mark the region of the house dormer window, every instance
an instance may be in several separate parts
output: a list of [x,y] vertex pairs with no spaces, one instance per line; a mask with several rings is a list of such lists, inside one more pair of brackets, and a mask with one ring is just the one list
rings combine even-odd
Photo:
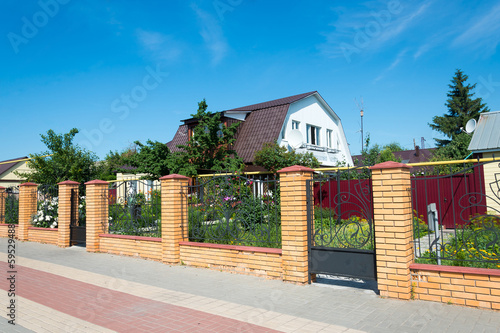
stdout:
[[328,148],[332,148],[332,131],[331,129],[327,129],[326,132],[326,145]]
[[307,143],[310,144],[319,146],[320,144],[320,128],[316,126],[311,125],[307,125]]

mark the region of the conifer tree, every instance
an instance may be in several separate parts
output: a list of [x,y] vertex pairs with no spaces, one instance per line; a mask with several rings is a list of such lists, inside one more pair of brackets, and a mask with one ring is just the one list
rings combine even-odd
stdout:
[[465,127],[466,123],[473,118],[477,120],[480,113],[489,111],[485,103],[483,103],[481,98],[474,98],[474,94],[472,91],[476,86],[476,84],[465,84],[469,77],[458,68],[449,85],[448,99],[445,104],[449,111],[443,116],[437,116],[433,117],[433,122],[429,124],[431,128],[446,135],[446,139],[440,139],[434,138],[438,147],[443,147],[451,143],[461,132],[461,127]]

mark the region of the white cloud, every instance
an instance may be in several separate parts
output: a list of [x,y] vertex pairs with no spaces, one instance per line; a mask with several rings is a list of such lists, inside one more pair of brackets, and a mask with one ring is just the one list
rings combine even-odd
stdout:
[[139,29],[136,31],[136,35],[140,43],[147,52],[157,61],[173,61],[177,59],[182,53],[182,49],[176,41],[171,36],[167,35],[157,32]]
[[452,41],[452,47],[472,47],[475,49],[482,49],[490,54],[494,52],[500,41],[500,4],[489,10],[487,13],[472,19],[470,27]]
[[404,33],[417,24],[417,22],[428,10],[432,3],[430,0],[415,7],[405,3],[400,5],[397,10],[388,8],[386,3],[383,7],[378,6],[375,10],[374,5],[366,5],[364,11],[358,11],[346,12],[341,9],[336,9],[338,18],[337,21],[331,24],[335,29],[331,32],[324,34],[326,42],[319,45],[318,49],[325,55],[333,58],[346,56],[346,51],[351,54],[357,54],[368,51],[371,52],[378,52],[383,49],[389,43],[404,38]]
[[219,23],[215,17],[207,12],[201,9],[197,6],[193,4],[191,7],[195,12],[197,16],[199,22],[201,26],[200,34],[202,37],[206,46],[209,50],[212,56],[212,64],[217,65],[226,55],[229,49],[229,47],[225,38],[221,27]]
[[381,72],[373,81],[373,83],[375,83],[382,79],[387,73],[391,71],[399,65],[401,61],[407,53],[408,49],[404,49],[398,53],[396,57],[390,65]]
[[394,23],[389,25],[387,29],[385,29],[381,36],[377,39],[377,43],[379,47],[386,42],[393,39],[397,37],[407,30],[415,20],[424,14],[431,4],[428,2],[423,4],[408,14],[400,18],[395,20]]

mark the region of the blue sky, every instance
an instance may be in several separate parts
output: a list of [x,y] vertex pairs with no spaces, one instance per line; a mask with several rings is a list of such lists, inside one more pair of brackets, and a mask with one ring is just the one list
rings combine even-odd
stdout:
[[353,3],[349,1],[264,1],[252,0],[162,1],[61,0],[21,1],[4,0],[0,6],[2,70],[0,78],[0,106],[3,140],[0,150],[0,161],[46,150],[39,136],[50,129],[63,134],[75,127],[81,130],[74,141],[103,158],[111,150],[122,150],[136,140],[170,141],[181,121],[196,111],[198,102],[205,98],[211,111],[218,111],[317,90],[340,117],[353,155],[361,151],[359,110],[354,100],[364,100],[364,129],[371,134],[372,143],[386,144],[395,141],[410,149],[424,137],[428,148],[434,146],[434,137],[440,136],[427,126],[433,116],[444,114],[448,85],[458,67],[469,76],[469,82],[477,83],[476,96],[482,97],[492,111],[500,110],[500,1],[370,1]]

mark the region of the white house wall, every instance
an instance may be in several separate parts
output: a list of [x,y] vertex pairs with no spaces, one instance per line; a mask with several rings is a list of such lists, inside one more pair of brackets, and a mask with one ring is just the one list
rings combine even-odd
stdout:
[[291,104],[286,117],[278,143],[283,146],[288,147],[288,141],[289,135],[292,130],[292,121],[299,121],[299,129],[302,134],[304,144],[307,144],[307,125],[311,125],[320,128],[319,139],[319,145],[316,145],[317,148],[327,148],[327,130],[332,130],[332,148],[337,148],[340,152],[334,153],[301,148],[295,150],[298,152],[311,152],[319,161],[323,166],[335,166],[340,162],[344,161],[349,165],[353,165],[352,159],[340,120],[327,105],[324,104],[315,94]]

